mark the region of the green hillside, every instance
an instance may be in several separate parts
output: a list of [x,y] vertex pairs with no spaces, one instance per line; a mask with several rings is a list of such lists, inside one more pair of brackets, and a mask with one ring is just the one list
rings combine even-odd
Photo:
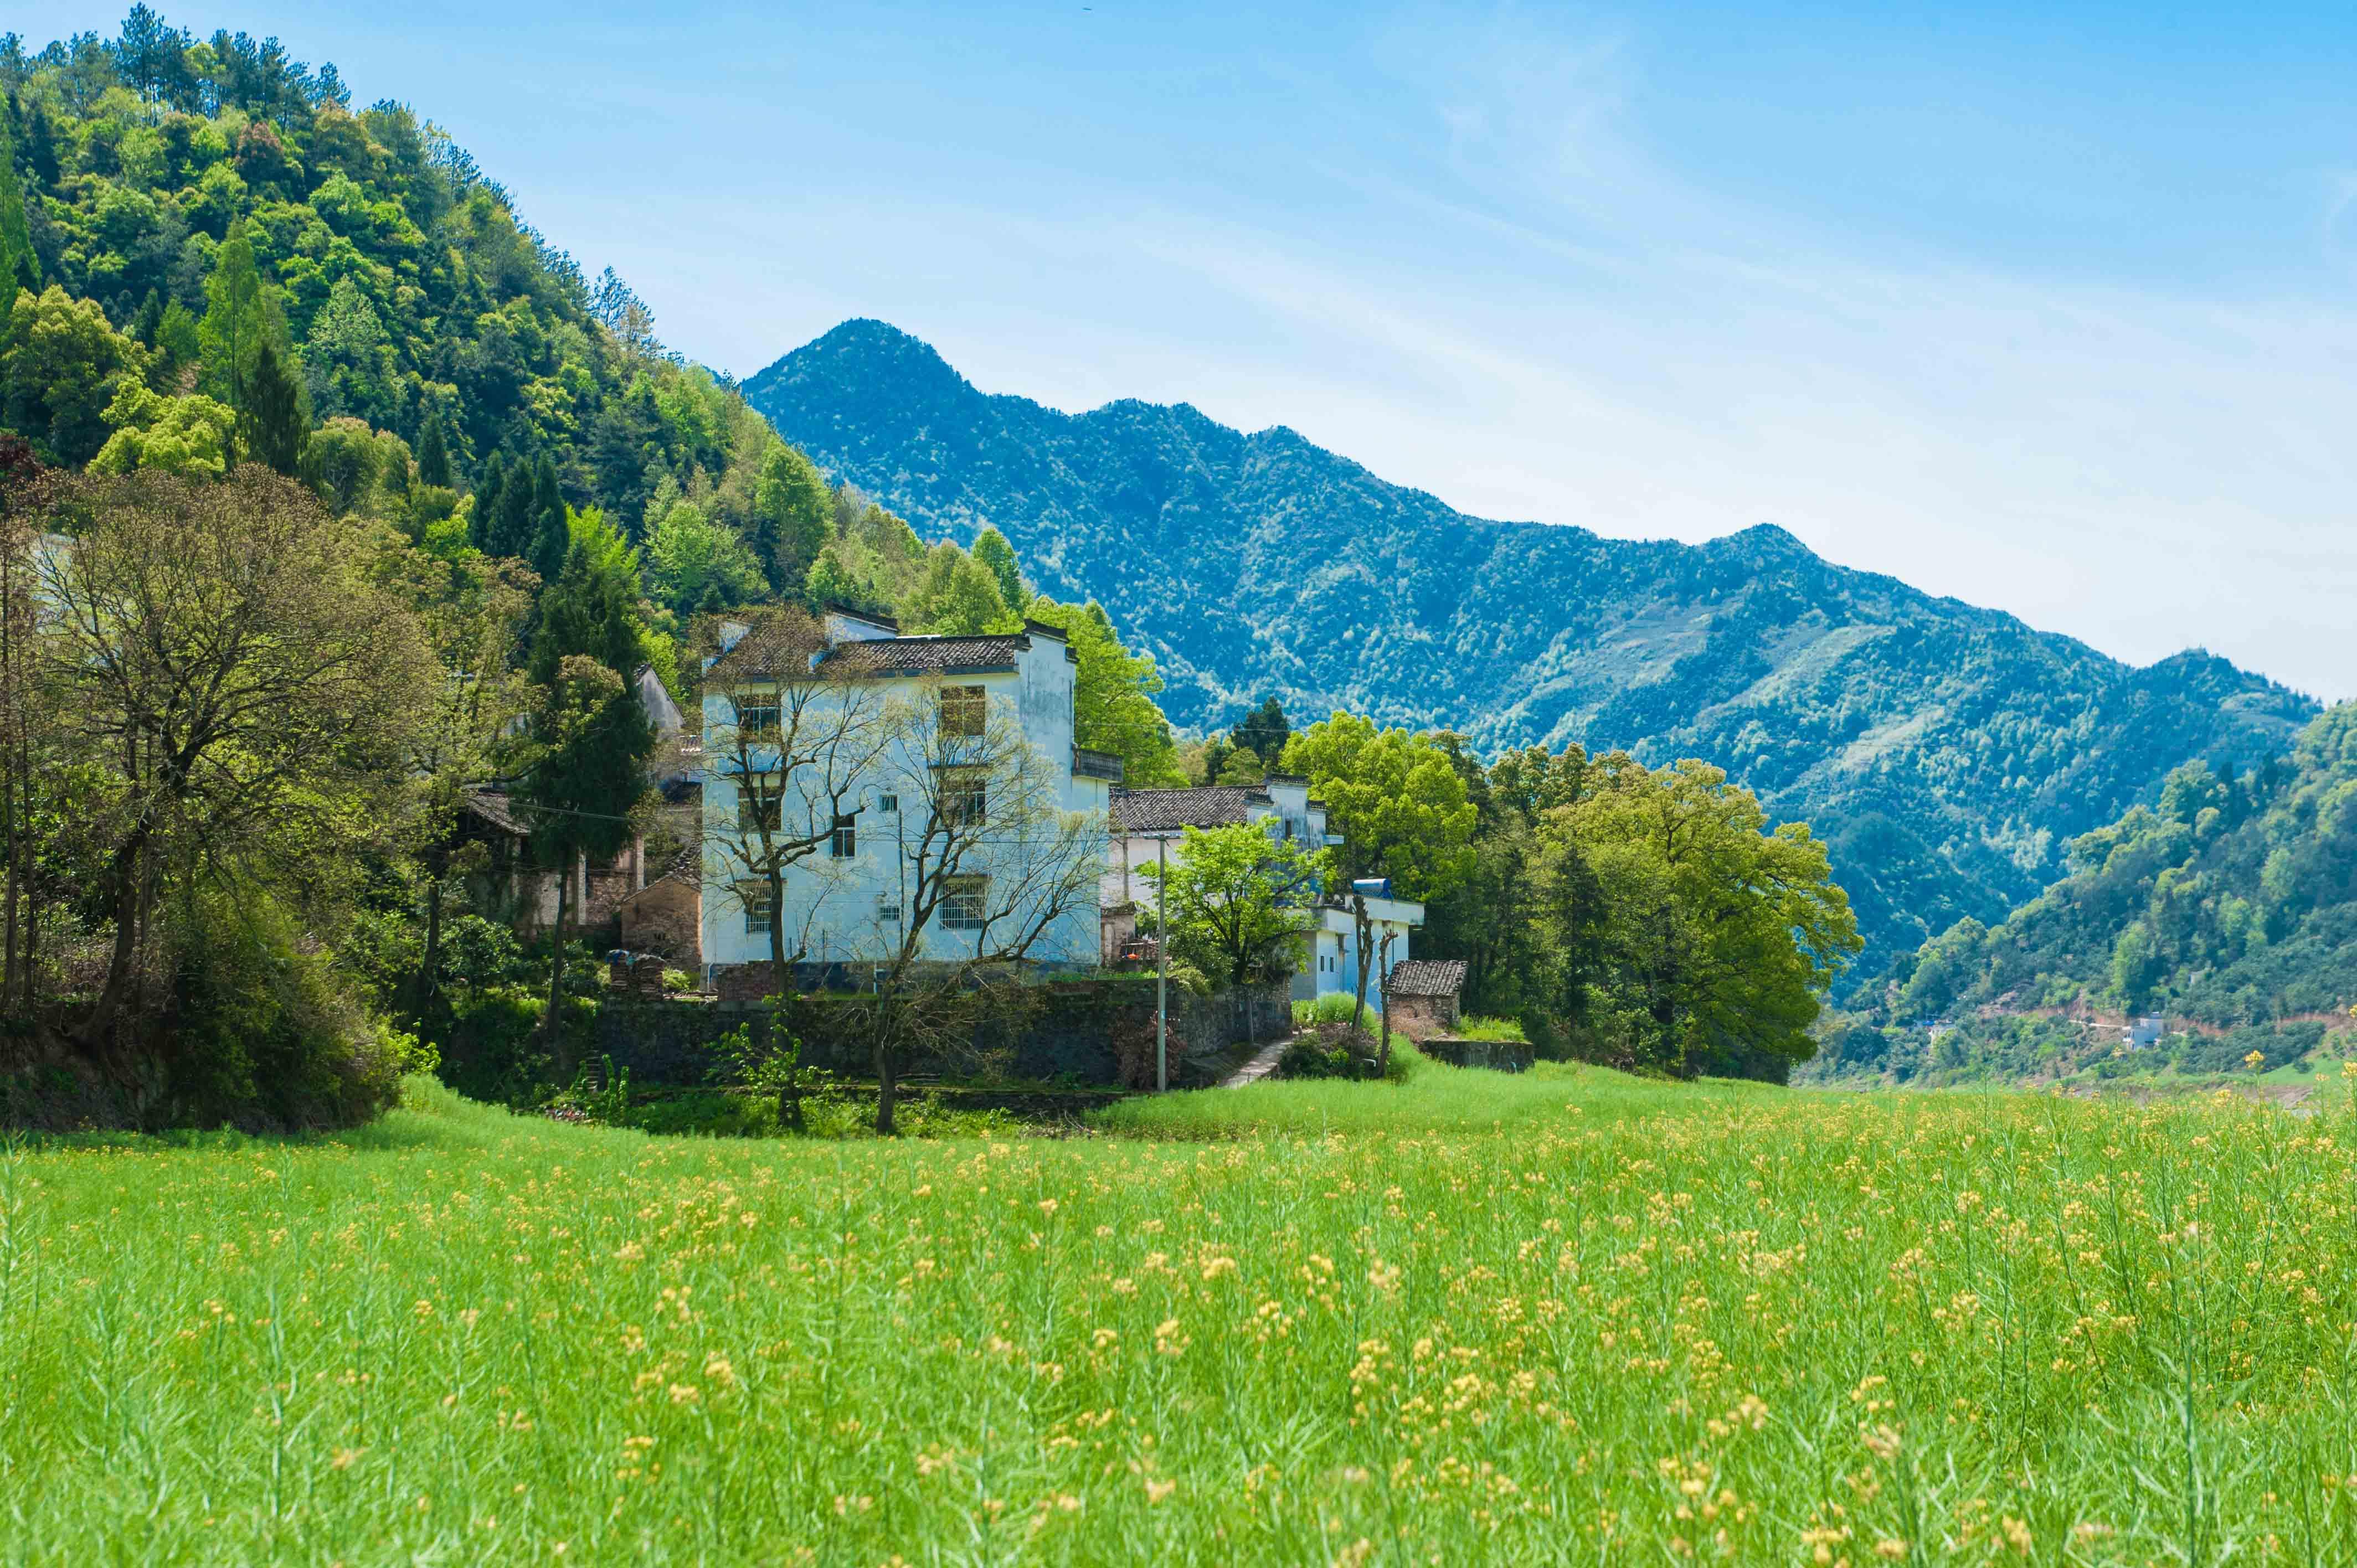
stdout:
[[[1814,1071],[1961,1078],[2054,1073],[2098,1064],[2104,1071],[2216,1071],[2283,1066],[2322,1047],[2357,1047],[2350,1008],[2357,1000],[2357,703],[2327,711],[2303,730],[2287,761],[2232,778],[2196,763],[2171,772],[2154,807],[2139,806],[2068,845],[2072,874],[1993,929],[1964,920],[1904,961],[1867,1026],[1839,1030]],[[2159,1018],[2161,1036],[2146,1049],[2119,1056],[2122,1019]],[[1950,1025],[1932,1047],[1927,1026],[1936,1019]]]
[[1481,749],[1578,741],[1595,755],[1623,746],[1651,762],[1696,756],[1723,765],[1781,817],[1809,820],[1829,842],[1870,944],[1863,972],[1969,916],[1994,922],[2061,873],[2061,844],[2154,796],[2168,770],[2192,757],[2243,768],[2278,754],[2316,704],[2214,657],[2189,652],[2140,671],[2010,618],[1822,561],[1781,529],[1760,526],[1699,547],[1469,518],[1276,427],[1246,435],[1189,409],[1122,401],[1078,416],[974,389],[918,339],[873,321],[847,323],[746,381],[747,398],[824,467],[937,536],[999,528],[1051,595],[1097,598],[1157,658],[1175,722],[1221,727],[1271,691],[1297,715],[1348,707],[1384,723],[1457,729]]
[[823,510],[823,487],[729,387],[662,350],[647,309],[610,271],[595,282],[522,219],[512,197],[432,122],[390,100],[357,111],[332,64],[313,70],[272,40],[221,31],[201,42],[139,6],[114,39],[86,33],[32,50],[14,33],[0,39],[0,78],[14,199],[0,198],[0,426],[26,437],[45,464],[220,471],[263,347],[288,369],[314,478],[342,509],[399,521],[416,539],[456,516],[494,553],[526,555],[540,521],[561,504],[600,507],[632,536],[651,532],[679,503],[750,542],[759,573],[737,568],[722,596],[757,593],[807,568],[811,545],[797,559],[796,509]]

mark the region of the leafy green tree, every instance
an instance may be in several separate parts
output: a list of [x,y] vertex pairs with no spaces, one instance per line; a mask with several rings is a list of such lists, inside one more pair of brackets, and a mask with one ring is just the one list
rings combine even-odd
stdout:
[[569,515],[554,459],[544,452],[533,470],[531,495],[531,539],[529,561],[544,582],[554,580],[563,569],[571,543]]
[[180,397],[161,397],[140,380],[122,378],[105,417],[116,429],[89,465],[93,473],[124,473],[146,468],[187,476],[220,477],[226,472],[234,446],[236,416],[232,410],[199,393]]
[[[583,857],[609,858],[634,836],[633,817],[649,789],[644,764],[654,745],[654,731],[630,683],[646,658],[646,631],[638,609],[639,563],[635,553],[595,508],[571,515],[569,552],[558,578],[544,591],[528,672],[534,688],[522,799],[531,813],[535,850],[543,863],[564,873]],[[559,1011],[567,897],[561,889],[553,944],[545,1029],[553,1034]]]
[[1243,823],[1209,830],[1188,827],[1165,878],[1158,864],[1147,863],[1141,875],[1157,886],[1157,907],[1150,921],[1158,931],[1167,926],[1173,954],[1236,985],[1278,979],[1297,970],[1315,919],[1309,907],[1327,873],[1326,855],[1291,840],[1275,839],[1261,823]]
[[424,485],[446,489],[452,488],[453,478],[447,440],[439,413],[428,415],[422,432],[416,456],[418,483]]
[[535,676],[524,770],[516,796],[532,825],[534,852],[543,864],[559,874],[543,1036],[554,1041],[563,1004],[562,983],[574,867],[585,858],[609,858],[630,843],[634,833],[634,815],[648,789],[643,762],[653,735],[625,676],[596,657],[568,652],[545,659],[536,646]]
[[[1375,922],[1365,895],[1354,886],[1360,878],[1389,878],[1398,897],[1437,900],[1453,891],[1474,869],[1471,842],[1477,814],[1449,755],[1434,738],[1394,728],[1378,730],[1371,720],[1337,710],[1329,718],[1292,736],[1282,756],[1286,771],[1308,777],[1311,794],[1326,802],[1329,825],[1345,839],[1334,858],[1350,887],[1347,897],[1355,927],[1357,962],[1353,1027],[1361,1026],[1372,963],[1377,961]],[[1387,1071],[1390,1031],[1386,1027],[1377,1054]]]
[[39,292],[42,286],[40,264],[30,234],[23,194],[16,173],[15,149],[5,119],[0,119],[0,290],[13,296],[18,290]]
[[180,392],[191,378],[201,355],[198,319],[176,298],[165,303],[153,342],[156,356],[149,371],[152,384],[164,391]]
[[944,542],[934,546],[913,589],[899,608],[904,629],[919,633],[943,635],[974,635],[987,631],[1011,629],[1018,624],[1007,610],[990,571],[953,543]]
[[502,458],[495,452],[486,460],[475,484],[472,510],[469,515],[469,536],[474,546],[487,555],[498,556],[512,554],[494,548],[493,533],[499,518],[502,495],[507,484],[507,476]]
[[972,553],[974,558],[989,571],[996,581],[1002,602],[1017,616],[1023,615],[1032,596],[1022,581],[1015,552],[1007,540],[994,527],[985,525],[977,536]]
[[734,532],[709,518],[694,503],[680,500],[670,507],[649,532],[646,552],[649,580],[657,600],[681,617],[726,608],[758,599],[767,584],[759,561]]
[[755,530],[752,544],[761,558],[771,584],[780,595],[794,596],[803,593],[813,569],[832,533],[833,496],[823,476],[801,451],[781,443],[771,446],[763,457],[754,490]]
[[1402,897],[1428,900],[1444,897],[1469,872],[1476,812],[1448,753],[1434,737],[1376,725],[1365,717],[1338,711],[1329,718],[1293,735],[1282,755],[1285,771],[1308,777],[1312,795],[1326,801],[1329,824],[1347,841],[1337,855],[1340,871],[1350,878],[1389,877]]
[[1230,731],[1229,740],[1233,746],[1250,751],[1261,759],[1264,768],[1273,766],[1282,756],[1292,731],[1278,698],[1272,694]]
[[284,353],[286,331],[259,268],[247,228],[242,220],[232,225],[204,285],[208,307],[199,325],[199,350],[202,367],[199,387],[208,394],[244,413],[257,361],[265,346]]
[[1815,1049],[1810,1033],[1830,983],[1861,944],[1846,894],[1834,881],[1824,846],[1803,823],[1770,829],[1756,799],[1716,768],[1692,760],[1653,771],[1617,753],[1602,760],[1581,800],[1545,813],[1539,832],[1543,847],[1593,876],[1600,896],[1600,962],[1592,984],[1600,1029],[1627,1060],[1684,1073],[1781,1078]]
[[71,467],[86,463],[103,445],[110,435],[105,413],[113,401],[119,378],[140,369],[138,345],[113,331],[95,302],[73,300],[54,283],[38,295],[19,290],[0,329],[0,423],[33,440],[50,460]]
[[238,445],[242,456],[291,478],[298,471],[309,435],[310,423],[303,388],[274,349],[265,341],[258,350],[245,389],[245,399],[238,413]]
[[1076,658],[1074,703],[1075,744],[1122,758],[1125,781],[1131,788],[1175,788],[1188,783],[1168,724],[1152,699],[1164,688],[1151,655],[1131,655],[1122,644],[1108,616],[1097,602],[1071,606],[1036,597],[1026,610],[1028,618],[1062,630]]

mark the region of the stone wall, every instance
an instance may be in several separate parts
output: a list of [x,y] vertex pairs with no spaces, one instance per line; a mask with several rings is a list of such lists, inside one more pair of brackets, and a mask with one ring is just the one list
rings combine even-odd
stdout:
[[[1150,974],[1049,983],[1032,993],[1033,1009],[1012,1028],[985,1026],[952,1054],[907,1065],[911,1074],[1048,1080],[1069,1077],[1091,1084],[1147,1089],[1155,1082],[1156,987]],[[722,999],[660,999],[611,993],[598,1015],[594,1047],[642,1084],[691,1085],[708,1082],[715,1061],[711,1043],[740,1025],[759,1035],[771,1024],[770,1009],[724,993]],[[1174,985],[1169,993],[1169,1072],[1174,1087],[1211,1080],[1213,1058],[1249,1037],[1264,1042],[1291,1031],[1291,1012],[1286,982],[1200,997]],[[864,1027],[867,999],[856,996],[804,996],[793,1003],[793,1026],[802,1039],[804,1063],[845,1076],[869,1077],[874,1071]],[[750,998],[768,994],[765,976],[748,977],[741,990]]]
[[1419,1041],[1419,1047],[1427,1057],[1459,1068],[1478,1068],[1517,1073],[1529,1070],[1535,1061],[1534,1048],[1527,1042],[1466,1039],[1443,1036]]

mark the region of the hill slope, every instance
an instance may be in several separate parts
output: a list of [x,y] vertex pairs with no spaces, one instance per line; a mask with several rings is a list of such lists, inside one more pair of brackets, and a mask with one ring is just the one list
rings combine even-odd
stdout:
[[[2053,1075],[2093,1064],[2106,1073],[2169,1064],[2184,1072],[2235,1070],[2255,1049],[2268,1068],[2296,1060],[2340,1033],[2336,1049],[2357,1043],[2349,1006],[2357,1000],[2357,703],[2321,714],[2300,735],[2288,763],[2230,780],[2196,763],[2171,773],[2155,807],[2138,806],[2069,846],[2073,873],[1992,929],[1966,920],[1900,963],[1905,984],[1894,986],[1875,1026],[1837,1029],[1816,1070],[1828,1077],[1865,1074],[1937,1081]],[[2115,1057],[2123,1020],[2139,1015],[2163,1020],[2156,1050]],[[1932,1040],[1931,1020],[1947,1022]]]
[[1348,705],[1390,723],[1459,729],[1483,748],[1534,742],[1629,747],[1652,762],[1691,754],[1723,763],[1784,818],[1808,818],[1827,836],[1870,941],[1867,969],[1969,915],[1993,921],[2060,874],[2059,845],[2155,794],[2167,770],[2193,757],[2244,766],[2280,751],[2314,703],[2200,652],[2138,670],[2010,618],[1824,562],[1781,529],[1760,526],[1702,546],[1605,539],[1579,528],[1484,521],[1391,483],[1281,427],[1246,435],[1189,408],[1121,401],[1077,416],[974,389],[920,341],[877,321],[852,321],[786,357],[744,383],[746,398],[840,481],[856,484],[932,535],[967,537],[986,522],[1007,534],[1045,592],[1097,598],[1162,664],[1170,716],[1186,725],[1222,724],[1269,691],[1297,714]]

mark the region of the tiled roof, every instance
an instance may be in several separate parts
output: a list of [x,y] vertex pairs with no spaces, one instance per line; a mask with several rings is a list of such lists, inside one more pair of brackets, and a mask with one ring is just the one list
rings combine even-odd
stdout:
[[1184,827],[1206,828],[1231,825],[1253,820],[1251,807],[1272,804],[1266,791],[1254,787],[1215,786],[1179,789],[1114,790],[1110,800],[1110,811],[1116,830],[1130,833],[1172,832]]
[[519,837],[529,836],[530,830],[514,815],[509,797],[503,790],[472,788],[466,789],[461,804],[463,810],[501,831]]
[[823,662],[847,673],[887,677],[1010,670],[1015,667],[1017,653],[1029,646],[1028,637],[1017,633],[965,636],[903,637],[843,642],[834,647]]
[[1463,989],[1468,966],[1465,961],[1409,960],[1394,966],[1384,986],[1388,993],[1394,995],[1437,997],[1454,996]]
[[1116,784],[1124,778],[1125,767],[1124,760],[1117,756],[1074,746],[1072,750],[1071,770],[1076,776],[1111,780]]

